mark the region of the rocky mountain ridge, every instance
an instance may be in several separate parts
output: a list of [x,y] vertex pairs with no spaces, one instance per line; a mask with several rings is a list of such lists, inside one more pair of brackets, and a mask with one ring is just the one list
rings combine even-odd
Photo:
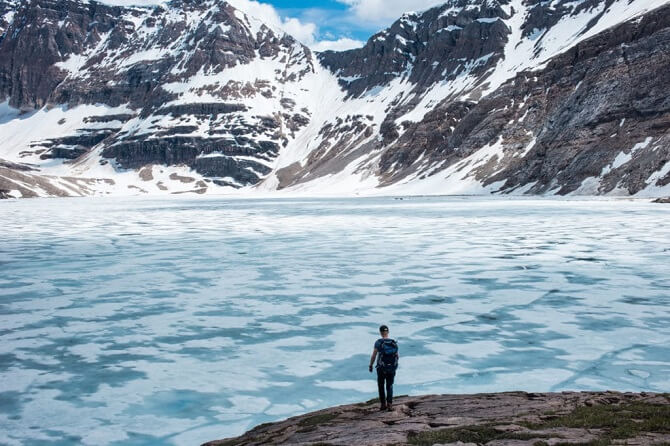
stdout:
[[125,8],[75,0],[0,0],[0,188],[6,196],[30,196],[159,193],[237,193],[384,194],[516,193],[662,196],[670,193],[669,97],[665,89],[670,61],[670,8],[664,0],[587,0],[583,2],[518,0],[454,0],[421,13],[405,14],[389,28],[371,37],[363,49],[315,54],[288,35],[242,13],[222,0],[175,0],[163,7]]
[[[125,8],[111,7],[94,2],[36,0],[19,6],[0,44],[0,96],[6,100],[6,109],[19,109],[25,114],[54,115],[53,108],[62,108],[54,127],[44,132],[44,137],[11,143],[10,159],[39,166],[44,160],[69,160],[61,165],[78,178],[111,162],[113,168],[104,172],[113,182],[118,171],[144,168],[144,177],[152,176],[151,165],[181,166],[211,178],[219,184],[238,188],[256,183],[271,170],[270,164],[290,136],[308,120],[309,107],[291,92],[300,91],[305,76],[313,72],[312,52],[288,35],[276,31],[220,1],[198,2],[186,0],[172,3],[169,9]],[[285,84],[295,84],[287,94]],[[20,118],[17,114],[9,123]]]

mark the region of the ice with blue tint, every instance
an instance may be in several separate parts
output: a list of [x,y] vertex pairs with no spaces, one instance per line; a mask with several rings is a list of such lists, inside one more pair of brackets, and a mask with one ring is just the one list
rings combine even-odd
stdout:
[[0,203],[0,444],[190,445],[241,433],[254,425],[329,406],[371,399],[377,388],[366,368],[379,323],[388,323],[399,342],[401,356],[396,394],[599,389],[669,391],[670,379],[670,207],[635,201],[442,198],[413,198],[241,200],[205,199],[65,199],[12,201]]

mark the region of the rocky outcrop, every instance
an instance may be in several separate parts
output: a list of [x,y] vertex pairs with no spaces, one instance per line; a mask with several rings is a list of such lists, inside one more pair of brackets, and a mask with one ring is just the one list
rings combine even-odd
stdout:
[[57,197],[82,196],[92,195],[103,185],[109,186],[114,184],[113,180],[108,179],[92,178],[57,177],[40,174],[31,169],[16,169],[14,166],[10,167],[5,167],[0,162],[0,191],[2,191],[3,198],[32,198],[40,196],[35,189],[48,196]]
[[11,21],[13,20],[13,16],[18,4],[18,0],[0,0],[0,39],[2,39],[4,35],[6,30],[9,26]]
[[240,437],[208,443],[204,446],[309,445],[373,446],[388,445],[504,445],[531,446],[557,444],[632,444],[641,445],[666,444],[670,439],[670,394],[600,392],[582,393],[569,392],[549,394],[510,392],[497,394],[463,395],[439,395],[397,398],[392,412],[379,412],[377,401],[332,408],[257,427]]
[[[501,190],[511,190],[532,183],[530,192],[541,193],[557,188],[560,195],[575,192],[590,178],[598,179],[598,185],[584,193],[599,194],[612,192],[616,188],[633,195],[650,186],[649,179],[670,161],[670,98],[661,86],[670,83],[670,7],[665,7],[639,20],[629,22],[604,32],[555,58],[540,72],[522,73],[480,105],[491,110],[506,96],[509,113],[488,114],[480,126],[506,125],[497,135],[517,146],[517,152],[530,144],[530,134],[536,141],[525,157],[515,160],[496,172],[483,172],[487,182],[506,181]],[[670,174],[656,180],[652,185],[661,186],[670,183]],[[526,99],[523,107],[514,106]]]
[[670,183],[670,174],[648,181],[670,161],[670,98],[662,86],[670,83],[670,7],[664,7],[638,20],[630,21],[605,31],[550,60],[544,70],[523,72],[477,103],[463,103],[446,100],[420,122],[410,125],[402,137],[387,149],[381,158],[380,169],[388,185],[416,172],[415,161],[421,153],[430,159],[429,165],[469,167],[465,163],[474,163],[473,157],[482,147],[499,145],[495,153],[480,161],[472,176],[486,185],[501,182],[499,192],[511,192],[526,186],[528,192],[568,194],[578,191],[588,194],[606,194],[616,190],[633,195],[650,186],[663,186]]
[[28,172],[37,170],[35,167],[30,165],[11,162],[4,160],[0,159],[0,167],[17,171]]
[[115,133],[114,129],[101,129],[89,132],[82,132],[76,135],[53,139],[45,140],[40,146],[50,149],[40,155],[40,159],[52,159],[56,158],[67,159],[76,159],[107,138]]
[[166,115],[181,116],[185,115],[206,116],[235,113],[236,112],[247,111],[247,107],[242,104],[214,103],[198,103],[194,104],[184,104],[170,105],[162,107],[156,111],[155,115]]
[[[238,184],[245,186],[255,184],[260,176],[268,174],[270,170],[264,163],[248,158],[253,157],[271,159],[278,154],[279,147],[271,141],[254,141],[243,138],[233,139],[224,139],[181,137],[174,136],[157,139],[132,141],[120,143],[106,148],[103,153],[103,157],[114,158],[122,167],[139,169],[147,165],[157,164],[168,165],[186,165],[191,167],[196,171],[208,177],[226,177],[235,178]],[[246,157],[246,159],[237,159],[237,157]]]
[[102,35],[111,31],[120,19],[120,8],[109,7],[98,3],[88,3],[66,0],[53,2],[48,0],[34,0],[29,2],[18,3],[14,9],[12,19],[0,41],[0,99],[8,98],[10,106],[24,110],[39,108],[47,104],[55,89],[66,79],[68,72],[55,65],[73,55],[77,55],[98,44]]
[[[457,78],[468,69],[464,62],[485,58],[484,62],[475,66],[473,73],[483,73],[500,59],[510,30],[501,19],[509,17],[500,6],[508,1],[474,2],[467,0],[448,1],[442,6],[431,9],[421,14],[413,13],[406,14],[387,29],[371,37],[363,48],[340,52],[327,51],[319,55],[320,62],[340,76],[340,84],[352,96],[359,96],[373,87],[386,84],[404,74],[414,86],[412,93],[420,93],[436,83]],[[458,13],[450,14],[451,9],[456,9]]]

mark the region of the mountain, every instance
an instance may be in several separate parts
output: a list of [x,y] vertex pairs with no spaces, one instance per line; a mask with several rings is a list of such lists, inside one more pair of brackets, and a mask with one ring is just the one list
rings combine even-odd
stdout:
[[286,34],[278,32],[222,2],[186,0],[171,4],[168,9],[118,8],[91,2],[37,0],[19,6],[0,43],[0,100],[5,100],[1,157],[49,172],[67,176],[68,188],[78,188],[71,178],[97,178],[85,186],[91,191],[108,186],[113,193],[124,180],[132,190],[167,191],[169,183],[187,184],[188,189],[206,190],[210,183],[237,188],[254,184],[270,172],[280,149],[308,122],[315,100],[308,94],[315,81],[314,59],[310,50]]
[[124,8],[77,0],[0,1],[0,188],[5,196],[27,196],[248,191],[323,194],[379,193],[438,194],[465,193],[667,195],[670,191],[670,94],[670,5],[660,0],[552,0],[454,0],[424,12],[405,14],[389,28],[372,36],[362,49],[315,54],[292,37],[240,12],[222,0],[175,0],[160,8]]
[[[668,94],[662,91],[668,80],[668,6],[658,2],[475,2],[456,1],[420,14],[407,14],[388,29],[372,37],[363,49],[320,55],[320,61],[338,75],[347,96],[348,109],[339,112],[318,132],[329,137],[312,139],[320,146],[303,163],[287,166],[292,175],[274,174],[291,180],[278,186],[293,185],[330,173],[336,175],[345,163],[350,172],[397,193],[466,193],[470,192],[624,194],[655,193],[669,184],[668,149]],[[360,127],[352,129],[348,122],[358,114],[374,116],[374,120],[359,120]],[[364,141],[350,142],[366,132],[370,136]]]

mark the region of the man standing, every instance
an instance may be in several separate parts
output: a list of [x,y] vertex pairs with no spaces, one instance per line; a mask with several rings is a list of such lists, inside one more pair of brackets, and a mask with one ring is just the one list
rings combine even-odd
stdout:
[[372,372],[375,359],[377,357],[377,363],[376,365],[379,397],[381,405],[380,410],[392,411],[393,385],[399,357],[397,342],[389,337],[389,328],[385,325],[381,325],[379,330],[382,337],[375,342],[369,365],[369,371]]

